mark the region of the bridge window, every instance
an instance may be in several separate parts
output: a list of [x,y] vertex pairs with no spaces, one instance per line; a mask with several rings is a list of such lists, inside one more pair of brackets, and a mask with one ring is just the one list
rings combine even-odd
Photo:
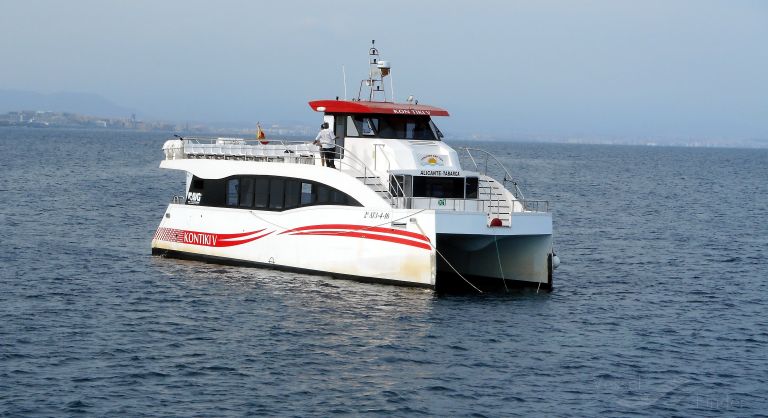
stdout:
[[443,135],[437,128],[428,116],[396,115],[372,115],[368,116],[358,115],[348,116],[347,125],[347,136],[388,138],[389,139],[434,140],[439,140]]
[[363,136],[376,136],[377,131],[379,122],[378,118],[362,117],[354,117],[354,122],[357,128],[357,131],[362,133]]
[[356,137],[360,136],[359,131],[355,122],[352,116],[348,116],[347,118],[346,131],[346,135],[352,137]]

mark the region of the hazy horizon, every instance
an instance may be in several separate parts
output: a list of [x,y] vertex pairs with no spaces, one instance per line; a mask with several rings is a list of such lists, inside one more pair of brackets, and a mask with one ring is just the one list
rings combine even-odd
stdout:
[[131,2],[109,3],[76,0],[71,2],[37,1],[7,4],[0,15],[0,52],[6,64],[0,71],[0,90],[21,90],[47,94],[61,92],[98,95],[122,108],[135,110],[139,117],[176,120],[249,122],[289,120],[313,124],[321,118],[306,105],[312,99],[343,97],[342,65],[346,67],[348,96],[356,96],[359,82],[367,73],[367,49],[374,38],[383,58],[390,61],[397,101],[412,94],[422,102],[446,108],[452,115],[437,122],[447,131],[509,136],[568,135],[667,138],[721,138],[725,140],[768,139],[768,4],[756,1],[720,2],[714,1],[574,2],[391,2],[386,5],[348,1],[321,4],[302,0],[265,5],[241,1],[218,2],[216,6],[199,1]]

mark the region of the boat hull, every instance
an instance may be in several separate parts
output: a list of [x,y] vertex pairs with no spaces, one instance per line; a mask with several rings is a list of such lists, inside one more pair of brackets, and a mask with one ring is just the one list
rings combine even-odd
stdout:
[[170,204],[152,242],[152,253],[156,255],[228,264],[245,265],[324,275],[361,281],[452,290],[466,286],[482,289],[504,289],[521,286],[552,289],[551,246],[551,217],[523,216],[513,220],[513,228],[488,228],[484,214],[464,214],[437,212],[430,210],[373,210],[369,208],[332,206],[307,208],[276,212]]
[[435,225],[429,214],[421,213],[414,216],[416,222],[405,222],[398,227],[391,227],[391,220],[403,217],[409,219],[414,211],[371,211],[364,208],[335,206],[306,208],[283,212],[258,211],[170,204],[152,242],[152,254],[236,264],[244,264],[304,272],[328,274],[338,277],[415,286],[435,287],[435,270],[434,231],[421,226]]
[[437,234],[438,257],[436,283],[438,290],[451,291],[471,290],[472,286],[484,290],[505,290],[510,288],[527,287],[552,291],[552,264],[551,257],[552,235],[500,235],[454,234]]

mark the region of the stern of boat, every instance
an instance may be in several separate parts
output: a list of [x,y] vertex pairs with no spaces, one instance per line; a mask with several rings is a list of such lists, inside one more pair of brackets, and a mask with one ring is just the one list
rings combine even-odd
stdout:
[[488,226],[485,216],[474,217],[468,214],[443,214],[437,216],[438,221],[436,239],[436,245],[438,253],[436,271],[436,288],[440,291],[471,291],[475,287],[481,290],[505,290],[522,287],[548,291],[552,290],[553,253],[552,222],[550,213],[537,212],[513,213],[509,226]]

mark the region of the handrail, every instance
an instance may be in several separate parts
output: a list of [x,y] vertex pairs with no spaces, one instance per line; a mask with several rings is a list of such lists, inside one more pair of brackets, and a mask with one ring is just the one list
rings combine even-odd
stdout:
[[[348,155],[352,157],[352,159],[363,167],[365,171],[364,173],[365,179],[374,178],[378,180],[378,184],[386,193],[391,205],[395,203],[396,196],[392,194],[391,186],[392,186],[390,170],[391,162],[386,154],[382,152],[382,154],[388,163],[386,185],[376,173],[376,171],[369,168],[367,166],[362,160],[347,148],[340,145],[335,145],[339,148],[344,150],[344,158],[338,160],[340,164],[344,164],[344,160]],[[399,182],[395,181],[396,192],[395,194],[405,197],[405,192]],[[367,176],[369,169],[373,176],[369,177]],[[348,168],[353,166],[347,164]]]
[[[385,159],[387,163],[387,169],[386,171],[388,175],[387,179],[388,187],[389,192],[388,193],[393,203],[396,197],[401,197],[406,198],[405,192],[399,181],[395,181],[395,195],[393,195],[391,191],[392,184],[391,177],[392,179],[391,168],[391,161],[385,152],[382,150],[381,154]],[[374,144],[374,165],[378,168],[376,163],[380,148],[387,145],[382,143],[380,144]]]
[[[491,207],[501,207],[502,199],[510,207],[510,211],[514,212],[515,204],[519,203],[523,211],[530,210],[531,203],[537,201],[526,201],[516,181],[505,166],[491,153],[482,149],[467,147],[457,147],[466,153],[478,172],[480,172],[478,162],[473,152],[485,154],[485,165],[483,175],[487,179],[489,190],[486,200],[489,216],[493,213]],[[381,152],[387,163],[386,178],[382,178],[380,170],[373,170],[360,158],[347,148],[336,144],[337,156],[344,156],[335,160],[338,165],[337,169],[351,171],[355,176],[360,175],[357,179],[367,186],[377,186],[381,188],[378,192],[394,207],[409,207],[417,198],[407,196],[401,182],[393,179],[391,172],[391,161],[385,152]],[[320,148],[307,141],[276,139],[271,139],[264,145],[265,140],[230,137],[176,137],[184,141],[195,144],[232,145],[236,151],[238,146],[255,146],[273,150],[285,149],[284,153],[291,153],[291,158],[296,157],[295,163],[302,162],[316,164],[320,157]],[[504,175],[501,183],[488,175],[488,163],[491,158],[503,171]],[[220,149],[215,156],[234,157],[243,157],[247,159],[252,155],[234,154],[226,147]],[[511,182],[514,187],[511,194],[514,199],[510,200],[506,182]],[[276,156],[260,155],[255,158],[271,158]],[[295,145],[302,145],[306,147],[291,149],[289,147]],[[195,155],[195,151],[188,154],[184,153],[184,158],[189,158],[188,155]],[[378,158],[378,146],[373,158]],[[500,186],[499,194],[493,191]],[[540,205],[535,203],[537,212]],[[205,158],[212,157],[206,154]],[[373,183],[368,182],[373,179]]]
[[467,154],[474,165],[476,170],[480,172],[478,165],[471,151],[476,151],[485,154],[485,169],[483,173],[484,175],[488,175],[488,157],[492,158],[496,163],[504,172],[504,176],[501,183],[506,187],[506,183],[507,181],[511,182],[514,187],[513,195],[519,200],[524,200],[525,198],[517,182],[503,163],[500,162],[497,157],[485,150],[477,148],[465,147],[458,147],[459,150],[464,150]]
[[[315,146],[309,141],[274,139],[267,140],[251,139],[232,137],[202,137],[192,136],[190,137],[176,137],[181,140],[197,144],[206,144],[260,146],[270,149],[281,148],[285,148],[286,152],[291,151],[287,148],[292,145],[308,145],[307,151],[312,153],[311,157],[314,162],[318,161],[321,148],[313,149]],[[348,149],[340,145],[336,145],[337,149],[336,155],[343,155],[337,150],[342,149],[344,157],[335,160],[339,165],[338,169],[340,170],[345,166],[355,173],[362,174],[363,178],[362,182],[367,186],[375,185],[367,183],[368,179],[373,179],[381,189],[385,192],[391,206],[395,203],[395,198],[391,191],[391,183],[388,176],[385,184],[376,172],[368,167],[360,158]],[[404,192],[399,183],[395,182],[397,186],[397,192],[404,196]],[[389,159],[384,155],[389,165],[391,166]]]

